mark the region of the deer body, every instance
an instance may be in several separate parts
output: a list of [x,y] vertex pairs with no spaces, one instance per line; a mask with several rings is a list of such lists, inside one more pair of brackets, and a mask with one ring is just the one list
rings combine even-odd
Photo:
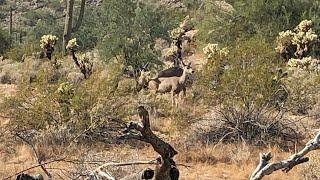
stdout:
[[194,71],[189,67],[191,66],[184,66],[182,74],[179,78],[178,76],[159,77],[152,79],[148,79],[144,76],[139,79],[139,84],[140,84],[152,91],[159,93],[171,93],[172,99],[172,103],[174,103],[174,96],[180,94],[180,92],[186,93],[186,88],[187,76],[193,73]]

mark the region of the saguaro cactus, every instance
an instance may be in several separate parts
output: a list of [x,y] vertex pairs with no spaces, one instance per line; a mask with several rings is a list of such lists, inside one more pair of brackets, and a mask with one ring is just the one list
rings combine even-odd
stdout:
[[13,25],[13,10],[11,6],[10,7],[10,17],[9,22],[10,20],[9,25],[9,37],[10,47],[12,44],[12,39]]
[[[73,28],[73,20],[72,22],[73,16],[73,12],[74,4],[75,0],[68,0],[67,3],[67,7],[66,11],[67,11],[65,19],[65,24],[63,38],[63,45],[62,47],[66,47],[66,43],[71,39],[71,34],[79,29],[80,25],[81,26],[84,15],[85,5],[85,0],[81,0],[81,2],[80,13],[76,24]],[[66,52],[66,49],[64,48],[63,49],[63,53],[65,56]]]

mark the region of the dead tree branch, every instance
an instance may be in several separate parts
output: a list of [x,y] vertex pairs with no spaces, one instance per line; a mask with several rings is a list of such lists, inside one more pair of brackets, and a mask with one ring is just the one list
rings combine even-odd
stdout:
[[175,180],[179,178],[179,171],[173,159],[177,152],[170,144],[164,141],[157,136],[153,133],[150,127],[149,112],[142,106],[138,106],[138,113],[141,119],[141,122],[130,122],[125,131],[124,130],[125,135],[121,136],[121,138],[126,139],[135,139],[151,144],[153,148],[161,157],[161,158],[156,159],[161,166],[156,170],[155,175],[155,180]]
[[290,171],[294,166],[307,162],[309,159],[308,157],[304,157],[305,155],[311,151],[320,149],[320,131],[319,131],[315,138],[308,142],[304,148],[299,152],[291,156],[289,159],[277,162],[274,162],[269,164],[269,162],[272,158],[272,154],[270,152],[266,153],[261,153],[260,156],[260,160],[259,164],[253,173],[250,178],[250,180],[259,180],[263,178],[264,176],[272,174],[275,171],[282,169],[282,171],[286,172],[286,173]]
[[40,167],[46,165],[56,162],[62,161],[66,158],[64,157],[62,158],[56,159],[46,162],[32,166],[26,169],[22,170],[18,172],[13,175],[11,175],[7,177],[2,179],[2,180],[6,180],[16,176],[22,173],[32,169]]

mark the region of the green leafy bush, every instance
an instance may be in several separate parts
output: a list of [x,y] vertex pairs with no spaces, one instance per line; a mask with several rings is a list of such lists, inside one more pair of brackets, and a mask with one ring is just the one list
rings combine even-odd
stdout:
[[4,56],[9,59],[11,59],[17,62],[23,62],[26,56],[30,56],[35,53],[40,52],[40,47],[38,43],[39,42],[32,42],[24,44],[12,48],[5,53]]
[[318,12],[320,7],[318,1],[292,0],[264,1],[266,0],[230,0],[225,2],[227,2],[231,5],[229,9],[223,8],[224,6],[219,5],[210,1],[205,1],[204,11],[203,9],[197,17],[200,21],[198,26],[199,30],[199,39],[201,43],[215,42],[225,44],[230,44],[240,37],[245,38],[252,37],[256,35],[263,36],[268,42],[272,42],[278,33],[284,29],[293,29],[302,19],[310,19],[316,23],[314,24],[319,24],[319,14]]
[[117,136],[113,134],[122,127],[123,123],[119,118],[126,118],[129,112],[126,105],[131,97],[128,93],[121,91],[117,91],[117,84],[119,80],[114,79],[120,71],[114,67],[115,72],[110,71],[108,77],[100,78],[100,72],[96,71],[85,82],[74,84],[67,82],[64,74],[59,73],[59,69],[56,69],[49,61],[41,64],[37,73],[37,77],[31,84],[28,80],[18,85],[18,90],[16,96],[7,99],[2,108],[2,113],[12,115],[13,119],[10,124],[14,131],[31,131],[29,130],[41,131],[49,128],[58,130],[63,127],[68,129],[68,132],[72,138],[80,133],[86,132],[81,137],[85,139],[90,138],[98,140],[105,140],[110,141]]
[[102,8],[102,17],[100,20],[101,26],[104,27],[101,33],[103,37],[102,41],[99,46],[101,54],[107,61],[115,57],[120,57],[123,59],[125,67],[132,66],[135,70],[143,67],[146,63],[153,64],[160,64],[159,57],[160,54],[154,49],[155,41],[156,39],[161,37],[168,38],[168,31],[170,29],[170,20],[163,9],[154,7],[150,4],[141,2],[137,3],[135,1],[117,0],[113,0],[109,1],[105,1]]
[[278,144],[282,146],[292,145],[299,137],[295,127],[287,126],[286,121],[282,116],[285,112],[283,108],[287,99],[288,93],[284,83],[284,78],[287,74],[280,68],[284,65],[278,60],[276,53],[264,39],[258,36],[247,41],[238,41],[235,46],[226,57],[211,59],[218,63],[211,63],[208,60],[208,66],[213,66],[213,71],[207,71],[207,78],[214,77],[216,78],[215,88],[210,89],[213,96],[213,105],[218,102],[220,106],[217,113],[221,116],[221,124],[213,129],[210,134],[212,141],[222,141],[232,142],[245,141],[252,144],[261,145],[272,143]]

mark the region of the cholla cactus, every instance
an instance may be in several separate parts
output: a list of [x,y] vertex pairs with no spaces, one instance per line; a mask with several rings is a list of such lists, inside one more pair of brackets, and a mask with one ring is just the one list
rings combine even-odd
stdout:
[[50,34],[48,35],[43,35],[41,38],[40,43],[40,47],[43,49],[45,49],[49,47],[55,47],[53,46],[57,43],[55,42],[59,39],[55,36]]
[[299,68],[309,70],[319,70],[319,60],[315,59],[310,56],[310,50],[314,44],[318,41],[318,36],[313,29],[313,22],[309,20],[304,20],[293,30],[295,31],[288,30],[284,32],[280,32],[277,38],[277,44],[276,51],[280,53],[284,57],[288,60],[288,66],[292,68]]
[[93,62],[84,54],[77,56],[76,58],[74,55],[73,59],[75,63],[80,70],[83,75],[84,75],[85,79],[86,79],[92,74]]
[[170,33],[170,37],[173,39],[178,39],[181,35],[182,34],[186,31],[182,28],[180,27],[173,29]]
[[58,88],[56,92],[61,95],[64,96],[68,96],[73,94],[74,93],[74,89],[71,84],[67,83],[61,83]]
[[76,51],[79,46],[77,43],[77,39],[76,38],[72,38],[74,39],[69,40],[68,45],[67,43],[66,49],[73,51]]
[[305,57],[301,59],[292,58],[289,60],[287,65],[291,68],[298,68],[311,71],[320,71],[320,60],[316,59],[317,58],[312,58],[310,55],[309,57]]
[[167,69],[173,67],[174,65],[175,64],[171,61],[164,61],[163,63],[164,63],[163,65],[163,69]]
[[280,32],[278,37],[277,38],[277,47],[275,48],[277,52],[281,53],[285,53],[288,46],[292,45],[292,41],[295,35],[295,33],[290,30],[286,30],[288,31],[284,31]]
[[54,45],[57,43],[55,42],[59,39],[56,36],[52,35],[48,34],[50,35],[43,35],[41,38],[40,43],[40,47],[46,51],[46,55],[49,60],[51,60],[53,52],[54,52]]
[[302,21],[301,21],[299,25],[295,28],[297,31],[307,32],[308,31],[312,28],[313,28],[313,22],[310,20],[304,20]]
[[176,45],[172,44],[166,54],[166,56],[176,56],[176,55],[178,51],[178,47]]
[[89,57],[85,54],[82,54],[78,56],[79,61],[81,61],[83,63],[90,63],[91,62]]
[[292,51],[295,51],[294,54],[296,57],[301,58],[309,51],[311,45],[318,40],[318,36],[313,29],[313,25],[312,21],[308,20],[303,20],[294,30],[294,32],[290,30],[284,31],[285,32],[280,32],[278,37],[277,38],[277,44],[276,51],[282,54],[289,54],[290,50],[288,49],[296,48]]
[[207,57],[207,59],[212,59],[215,55],[219,55],[221,57],[225,57],[229,54],[229,50],[226,48],[225,47],[221,49],[222,48],[219,48],[218,44],[208,44],[207,46],[203,48],[203,51],[204,53]]

